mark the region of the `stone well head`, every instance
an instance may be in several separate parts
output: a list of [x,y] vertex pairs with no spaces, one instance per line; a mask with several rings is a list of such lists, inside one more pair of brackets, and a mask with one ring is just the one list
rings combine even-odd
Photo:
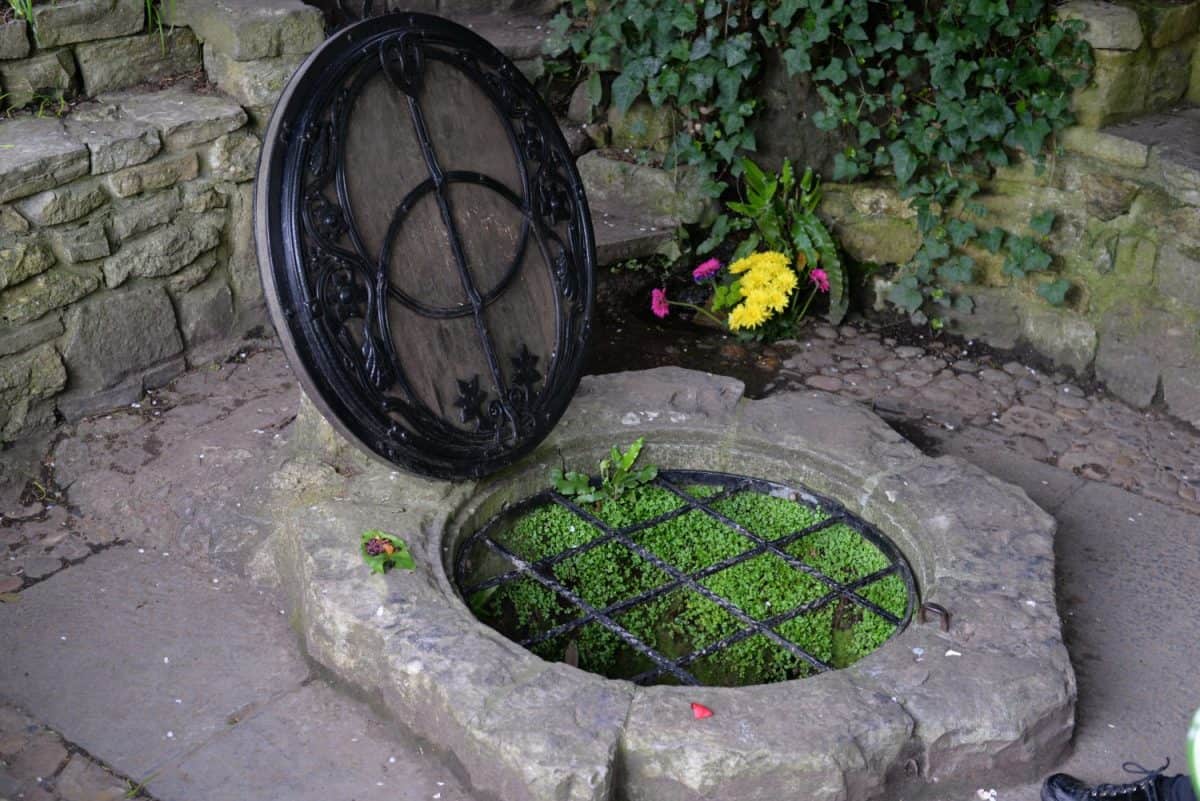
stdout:
[[[389,709],[401,725],[453,756],[475,786],[508,801],[919,797],[989,781],[1033,778],[1057,759],[1072,733],[1075,686],[1054,602],[1053,521],[1018,490],[957,459],[929,459],[859,405],[814,391],[747,401],[737,380],[671,368],[580,379],[592,305],[595,248],[583,189],[554,119],[510,62],[472,33],[432,17],[402,13],[349,26],[315,51],[285,90],[267,131],[257,193],[256,230],[266,296],[287,354],[307,393],[293,436],[294,457],[273,479],[275,526],[266,561],[293,603],[294,619],[312,658]],[[642,686],[543,659],[475,619],[453,579],[461,545],[499,511],[546,488],[553,467],[588,471],[613,445],[645,437],[648,459],[665,469],[717,471],[804,489],[830,500],[882,533],[912,570],[913,601],[947,610],[949,621],[914,622],[861,661],[804,679],[740,687]],[[417,568],[374,576],[363,565],[358,535],[378,527],[406,539]],[[713,710],[709,719],[694,718],[693,702]]]

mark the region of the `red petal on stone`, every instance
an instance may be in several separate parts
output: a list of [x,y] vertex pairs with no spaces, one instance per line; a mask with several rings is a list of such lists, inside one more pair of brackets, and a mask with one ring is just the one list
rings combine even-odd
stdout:
[[709,708],[699,703],[693,702],[691,704],[691,708],[696,719],[705,719],[713,716],[713,711]]

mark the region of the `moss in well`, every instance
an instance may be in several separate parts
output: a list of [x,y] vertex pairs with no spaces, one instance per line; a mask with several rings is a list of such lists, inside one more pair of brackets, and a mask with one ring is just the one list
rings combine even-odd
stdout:
[[[686,587],[680,587],[642,604],[613,614],[615,621],[671,659],[685,656],[742,630],[746,626],[721,605]],[[701,580],[701,585],[758,620],[822,599],[830,591],[826,583],[765,552]],[[776,632],[826,663],[842,668],[874,650],[894,633],[895,627],[869,610],[844,600],[833,600],[813,612],[780,623]],[[553,576],[599,610],[672,581],[670,575],[618,543],[610,542],[554,565]],[[630,535],[641,546],[686,575],[756,547],[756,543],[698,509]],[[759,633],[714,654],[695,660],[686,668],[707,685],[740,685],[778,681],[810,674],[810,665]],[[570,605],[540,583],[526,577],[471,601],[483,620],[514,639],[528,638],[580,615]],[[839,524],[804,537],[786,547],[788,553],[840,582],[854,581],[888,567],[888,557],[850,526]],[[593,540],[601,532],[563,506],[548,504],[523,514],[496,538],[524,560],[536,561]],[[602,625],[592,623],[533,647],[545,659],[562,660],[573,643],[579,667],[614,678],[629,678],[650,669],[654,664]],[[788,499],[745,490],[716,502],[712,507],[762,539],[774,540],[827,519],[826,512]],[[684,502],[665,488],[643,487],[618,500],[605,502],[587,510],[610,526],[626,527],[678,509]],[[859,590],[861,596],[903,619],[908,603],[907,587],[901,577],[892,574]],[[713,497],[721,488],[700,484],[684,490],[698,497]]]

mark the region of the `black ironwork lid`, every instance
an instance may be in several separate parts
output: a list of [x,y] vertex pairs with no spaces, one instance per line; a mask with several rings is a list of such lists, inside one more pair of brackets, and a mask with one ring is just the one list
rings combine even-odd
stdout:
[[515,66],[487,42],[463,27],[432,16],[402,13],[366,19],[335,34],[300,67],[281,96],[266,134],[256,190],[255,225],[259,262],[269,309],[289,360],[310,397],[341,433],[379,457],[413,472],[448,479],[476,477],[495,471],[531,450],[549,433],[565,409],[579,381],[592,310],[595,252],[586,199],[573,159],[550,111]]

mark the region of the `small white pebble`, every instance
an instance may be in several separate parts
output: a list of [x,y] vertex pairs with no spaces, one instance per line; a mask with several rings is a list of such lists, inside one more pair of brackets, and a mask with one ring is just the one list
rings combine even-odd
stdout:
[[383,785],[385,784],[381,781],[377,781],[379,782],[376,782],[376,786],[381,787],[385,786]]
[[60,636],[60,640],[65,641],[67,640],[67,638],[64,634],[63,636]]
[[948,649],[944,655],[948,657],[953,656],[962,656],[962,653],[952,649]]
[[1035,600],[1030,599],[1025,601],[1026,605],[1030,607],[1036,607],[1037,603]]
[[219,578],[213,578],[212,581],[213,584],[219,583]]
[[390,764],[394,764],[396,761],[396,757],[392,756],[388,758],[389,765]]
[[146,551],[142,548],[138,548],[137,551],[140,554],[144,554],[145,552]]
[[165,736],[169,739],[174,739],[174,732],[172,731],[168,731]]
[[163,663],[165,664],[169,664],[169,657],[164,656],[163,659]]
[[178,698],[177,698],[173,700],[175,704],[182,704],[182,699]]

